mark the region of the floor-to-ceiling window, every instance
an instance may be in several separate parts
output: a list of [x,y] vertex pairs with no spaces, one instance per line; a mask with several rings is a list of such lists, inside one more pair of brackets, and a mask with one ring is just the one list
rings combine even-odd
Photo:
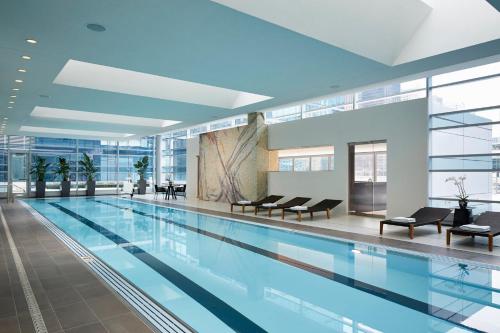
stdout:
[[[90,155],[97,169],[96,179],[98,190],[105,190],[116,191],[121,181],[130,180],[134,181],[138,180],[138,176],[133,165],[138,160],[145,156],[149,157],[149,166],[146,173],[146,179],[149,184],[153,183],[155,160],[154,137],[144,137],[139,139],[116,142],[116,141],[58,138],[12,136],[3,136],[0,140],[0,179],[1,193],[6,193],[8,178],[8,152],[29,155],[32,164],[38,156],[44,158],[50,165],[46,173],[47,191],[59,191],[60,178],[54,172],[59,157],[64,157],[70,163],[70,177],[73,189],[84,189],[86,180],[78,165],[78,161],[82,158],[83,153]],[[31,180],[31,190],[34,191],[35,182],[32,175]]]
[[[112,189],[117,187],[117,141],[109,140],[77,140],[78,158],[79,161],[84,153],[88,154],[94,161],[96,168],[97,166],[96,183],[96,187],[99,189]],[[85,178],[84,174],[80,172],[78,175],[78,182],[80,187],[85,187]]]
[[162,137],[162,146],[161,152],[162,156],[161,167],[162,165],[161,174],[161,183],[166,182],[169,180],[173,181],[177,183],[182,183],[186,181],[186,154],[187,152],[186,147],[187,129],[182,131],[172,132],[167,134]]
[[183,129],[171,131],[163,134],[161,142],[161,178],[159,183],[165,183],[170,180],[180,184],[185,183],[186,179],[186,140],[208,132],[246,125],[248,120],[247,114],[218,120]]
[[120,141],[118,145],[119,151],[117,157],[119,161],[119,166],[117,178],[119,182],[127,180],[137,181],[139,177],[133,165],[145,156],[148,156],[149,164],[145,174],[145,178],[149,185],[153,183],[155,160],[155,148],[154,146],[155,142],[154,137],[150,136],[134,140]]
[[4,135],[0,136],[0,195],[5,194],[7,191],[8,173],[8,137]]
[[475,214],[485,210],[500,210],[500,204],[500,62],[495,63],[435,76],[429,79],[430,136],[429,191],[431,204],[437,206],[453,207],[457,205],[457,190],[451,178],[466,177],[464,183]]
[[79,156],[77,150],[77,139],[61,139],[38,137],[30,138],[31,144],[29,148],[33,160],[38,157],[46,159],[47,163],[50,163],[50,167],[46,175],[46,181],[49,183],[58,183],[60,180],[58,175],[54,173],[54,169],[58,161],[58,157],[62,157],[66,159],[70,165],[70,179],[72,182],[73,187],[76,187],[77,172]]

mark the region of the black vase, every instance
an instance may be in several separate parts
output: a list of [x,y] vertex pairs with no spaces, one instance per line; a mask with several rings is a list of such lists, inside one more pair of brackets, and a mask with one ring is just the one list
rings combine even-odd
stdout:
[[88,180],[86,184],[86,195],[89,196],[94,196],[95,194],[96,185],[96,181],[94,180]]
[[68,197],[70,196],[71,182],[72,181],[63,181],[65,180],[61,181],[61,197]]
[[36,198],[43,198],[45,197],[46,183],[45,181],[36,181]]
[[138,194],[145,194],[146,192],[147,183],[146,180],[142,179],[141,178],[138,182]]
[[466,200],[459,200],[459,207],[462,209],[466,209],[468,204],[468,201]]

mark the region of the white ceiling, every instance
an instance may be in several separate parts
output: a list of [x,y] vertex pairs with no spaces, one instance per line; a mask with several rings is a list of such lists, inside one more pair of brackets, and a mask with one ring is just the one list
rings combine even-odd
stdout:
[[131,95],[161,99],[222,108],[233,109],[271,99],[272,97],[265,96],[229,89],[156,75],[85,62],[70,59],[65,65],[53,81],[56,84]]
[[141,117],[111,114],[90,112],[65,109],[36,106],[31,113],[32,117],[73,120],[80,121],[128,125],[133,124],[136,126],[144,126],[158,128],[162,128],[174,125],[180,123],[179,121],[165,120]]
[[500,38],[500,13],[485,0],[422,0],[432,7],[432,10],[402,50],[401,50],[393,65],[397,65],[471,46]]
[[134,134],[111,132],[99,131],[81,130],[61,128],[47,127],[25,126],[21,126],[19,130],[22,134],[27,135],[31,135],[39,133],[60,136],[72,137],[93,138],[125,138],[133,136]]
[[[50,136],[82,136],[93,134],[117,136],[132,134],[136,137],[155,134],[247,113],[259,111],[387,82],[395,82],[468,62],[481,61],[500,54],[500,39],[490,40],[499,34],[497,12],[482,0],[281,0],[225,1],[141,0],[87,0],[83,1],[39,0],[0,0],[0,118],[4,118],[0,134],[26,134]],[[103,24],[105,31],[98,32],[87,29],[89,23]],[[451,17],[442,17],[453,4],[457,4]],[[27,38],[38,40],[36,44],[26,43]],[[462,40],[471,47],[460,48]],[[478,4],[473,9],[465,6],[470,3]],[[22,59],[23,55],[31,56],[30,60]],[[475,17],[464,16],[467,11]],[[242,10],[256,11],[248,14]]]
[[421,59],[500,38],[500,14],[484,0],[379,0],[375,1],[357,0],[296,0],[292,2],[285,0],[254,0],[250,1],[228,0],[211,0],[218,3],[331,45],[339,47],[390,66],[397,65]]

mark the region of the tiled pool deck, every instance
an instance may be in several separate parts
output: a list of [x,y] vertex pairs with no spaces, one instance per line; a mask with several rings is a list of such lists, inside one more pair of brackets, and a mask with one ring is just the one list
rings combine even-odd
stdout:
[[[31,213],[18,203],[8,204],[4,202],[1,206],[6,220],[25,269],[48,332],[132,332],[153,332],[129,306],[88,269],[83,261],[77,257],[49,231],[33,217]],[[35,332],[35,330],[25,297],[6,237],[5,229],[0,223],[0,333]]]
[[[89,269],[82,259],[76,256],[28,211],[19,203],[9,204],[2,202],[1,207],[25,269],[48,332],[153,332],[154,330],[145,324],[141,316],[128,306],[126,302]],[[152,195],[136,196],[136,200],[224,217],[316,234],[414,251],[430,255],[447,256],[489,264],[500,265],[500,247],[495,247],[493,252],[488,252],[484,242],[463,238],[454,239],[451,247],[445,246],[445,233],[438,234],[434,226],[417,228],[414,240],[407,239],[407,228],[388,226],[382,238],[378,234],[378,219],[336,214],[329,220],[319,215],[312,221],[307,219],[298,223],[291,214],[286,220],[281,220],[278,212],[270,219],[264,214],[256,216],[251,212],[243,214],[237,210],[231,214],[228,204],[183,199],[168,201],[161,199],[155,200]],[[33,323],[8,243],[3,225],[0,223],[0,333],[9,332],[35,332]]]

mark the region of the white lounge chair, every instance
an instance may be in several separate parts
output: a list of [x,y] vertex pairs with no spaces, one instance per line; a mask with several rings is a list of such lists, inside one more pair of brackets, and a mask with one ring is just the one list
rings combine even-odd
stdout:
[[130,198],[133,198],[134,192],[134,187],[133,183],[129,182],[123,182],[122,188],[121,190],[121,194],[124,195],[130,195]]

